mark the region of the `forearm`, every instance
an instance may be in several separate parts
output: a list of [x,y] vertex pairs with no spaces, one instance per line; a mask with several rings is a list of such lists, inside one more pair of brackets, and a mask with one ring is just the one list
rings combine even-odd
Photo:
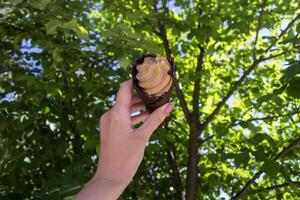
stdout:
[[128,185],[124,183],[120,183],[108,180],[101,178],[95,176],[88,182],[80,192],[74,199],[75,200],[116,200],[121,194],[126,187]]

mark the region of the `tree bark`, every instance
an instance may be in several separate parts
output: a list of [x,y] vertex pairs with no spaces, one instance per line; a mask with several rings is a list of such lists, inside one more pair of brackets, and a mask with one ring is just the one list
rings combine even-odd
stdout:
[[189,141],[188,144],[188,155],[187,172],[187,176],[186,195],[186,200],[195,200],[199,198],[197,198],[198,180],[198,164],[199,160],[198,151],[199,146],[197,140],[198,132],[196,127],[195,126],[191,128]]

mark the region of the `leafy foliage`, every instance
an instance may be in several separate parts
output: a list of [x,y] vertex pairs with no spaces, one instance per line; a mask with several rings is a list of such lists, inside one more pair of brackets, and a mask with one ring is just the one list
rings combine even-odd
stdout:
[[[163,127],[159,128],[151,139],[145,153],[144,161],[134,179],[120,199],[182,199],[181,193],[186,192],[188,171],[187,159],[192,156],[188,151],[195,123],[204,124],[222,100],[226,100],[217,113],[195,139],[200,141],[196,156],[200,158],[198,164],[197,199],[227,199],[238,194],[255,174],[262,173],[244,190],[243,199],[297,199],[300,195],[299,156],[300,99],[300,80],[299,41],[300,37],[299,2],[294,0],[249,1],[245,0],[163,1],[123,1],[91,0],[87,1],[11,0],[0,3],[0,149],[0,199],[70,199],[93,174],[96,168],[99,147],[98,118],[113,105],[115,94],[121,82],[129,78],[130,64],[142,54],[152,53],[173,57],[178,81],[189,111],[194,114],[195,83],[201,76],[199,92],[199,118],[187,118],[177,92],[173,94],[172,100],[176,108]],[[204,53],[200,74],[195,70],[200,62],[201,47]],[[254,69],[239,83],[240,79],[252,65]],[[179,173],[179,184],[174,173],[177,169]],[[224,98],[231,91],[230,99]]]

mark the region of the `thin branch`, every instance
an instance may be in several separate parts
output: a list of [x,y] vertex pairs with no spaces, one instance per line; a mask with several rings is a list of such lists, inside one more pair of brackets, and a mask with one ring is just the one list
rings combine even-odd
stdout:
[[256,190],[248,191],[250,192],[245,193],[245,195],[256,194],[262,192],[270,191],[271,190],[283,188],[283,187],[294,186],[300,187],[300,182],[294,181],[290,181],[292,182],[287,182],[282,184],[270,186],[270,187],[261,188]]
[[[260,170],[243,186],[243,187],[237,194],[230,199],[232,200],[236,200],[241,198],[245,195],[247,190],[255,181],[255,180],[259,178],[263,172],[264,171]],[[285,148],[272,159],[275,161],[282,158],[295,147],[300,144],[300,137],[299,137],[295,140],[289,145]]]
[[[290,113],[280,115],[270,116],[263,117],[259,118],[252,118],[244,121],[242,120],[238,120],[233,123],[228,128],[239,125],[240,123],[245,122],[257,121],[272,120],[277,119],[283,117],[290,116],[298,114],[300,114],[300,110],[295,111]],[[208,138],[202,139],[204,140],[200,139],[198,140],[199,144],[203,145],[203,144],[211,139],[215,136],[213,133],[212,135],[207,137]]]
[[234,126],[238,125],[243,122],[259,121],[271,120],[276,119],[283,117],[290,116],[297,114],[299,114],[300,112],[300,111],[293,111],[295,112],[285,113],[287,114],[278,115],[270,116],[270,115],[265,117],[257,118],[253,118],[246,120],[242,121],[244,120],[240,120],[234,121],[237,123],[233,123],[232,127],[233,126]]
[[182,124],[175,120],[171,121],[173,122],[178,126],[179,126],[182,131],[187,135],[189,134],[182,125]]
[[190,112],[187,106],[187,103],[186,103],[184,95],[179,85],[179,82],[178,82],[176,77],[173,78],[175,79],[173,79],[176,92],[177,96],[178,96],[179,102],[183,110],[184,115],[188,122],[190,121]]
[[[180,170],[176,160],[176,152],[174,148],[173,144],[165,140],[163,142],[165,143],[167,152],[167,159],[171,169],[172,169],[172,174],[173,174],[172,178],[174,187],[178,194],[178,199],[183,200],[185,195],[184,188],[182,182],[182,180],[180,174]],[[165,122],[165,128],[166,130],[170,130],[169,125],[170,120],[168,120],[166,124]]]
[[259,16],[258,23],[256,31],[255,39],[253,47],[253,57],[255,61],[256,59],[256,45],[258,40],[259,32],[261,28],[262,19],[263,17],[264,9],[266,5],[267,0],[263,0],[262,5],[261,3],[261,8]]
[[271,44],[265,51],[265,53],[269,51],[280,39],[291,27],[300,17],[300,12],[294,19],[290,21],[290,23],[285,27],[287,28],[283,29],[277,38],[276,42],[275,44]]
[[197,58],[197,66],[195,71],[196,79],[194,83],[193,98],[193,120],[198,120],[200,116],[199,111],[199,102],[200,92],[201,74],[202,70],[204,61],[204,57],[205,51],[204,47],[200,45],[199,47],[200,49],[200,53],[198,57]]
[[206,137],[208,138],[203,139],[199,138],[198,140],[199,146],[203,145],[203,144],[213,138],[215,136],[213,133],[213,135]]
[[284,52],[282,52],[277,54],[271,55],[268,57],[264,57],[263,56],[262,61],[266,61],[272,59],[283,55],[289,52],[286,51]]
[[184,195],[185,197],[183,186],[180,175],[180,171],[178,165],[176,161],[176,156],[172,144],[166,141],[165,141],[167,148],[167,156],[168,162],[172,170],[174,186],[177,192],[180,197],[179,199],[184,199]]

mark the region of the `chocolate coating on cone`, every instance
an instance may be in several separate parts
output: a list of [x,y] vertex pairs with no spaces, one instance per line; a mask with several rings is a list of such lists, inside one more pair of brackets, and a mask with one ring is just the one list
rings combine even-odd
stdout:
[[170,69],[168,73],[172,79],[172,84],[169,90],[162,95],[160,96],[150,95],[144,92],[144,89],[139,86],[139,82],[136,76],[138,72],[137,69],[137,65],[141,64],[144,62],[144,58],[149,57],[158,57],[155,55],[143,55],[142,57],[137,60],[136,61],[133,65],[132,68],[132,74],[133,84],[135,89],[144,102],[148,111],[151,112],[152,112],[157,108],[169,102],[174,84],[173,78],[174,80],[174,68],[172,64],[170,64]]

